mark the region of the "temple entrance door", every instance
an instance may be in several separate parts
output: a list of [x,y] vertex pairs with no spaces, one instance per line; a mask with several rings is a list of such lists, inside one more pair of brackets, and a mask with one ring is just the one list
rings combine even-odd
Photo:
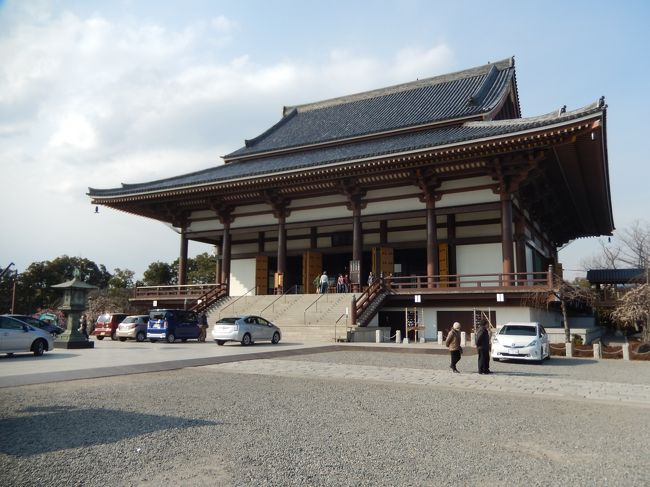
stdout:
[[256,290],[255,289],[256,295],[264,295],[268,294],[268,256],[257,256],[256,259],[255,282]]
[[318,252],[306,252],[303,254],[302,269],[302,281],[303,293],[309,294],[317,292],[316,288],[313,283],[316,277],[321,275],[322,271],[322,254]]
[[394,255],[393,248],[385,247],[376,247],[372,249],[372,265],[371,269],[377,278],[383,274],[386,277],[392,274],[394,270]]
[[449,271],[449,247],[448,243],[439,243],[438,246],[439,273],[440,277],[440,287],[448,287],[449,283],[448,279]]

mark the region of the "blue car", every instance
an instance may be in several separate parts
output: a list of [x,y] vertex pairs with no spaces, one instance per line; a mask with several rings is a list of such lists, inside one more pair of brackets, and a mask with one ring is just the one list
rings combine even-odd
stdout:
[[147,338],[152,342],[165,339],[168,343],[172,343],[177,339],[184,341],[188,339],[198,339],[201,331],[197,314],[192,311],[177,309],[156,309],[150,311],[147,329]]

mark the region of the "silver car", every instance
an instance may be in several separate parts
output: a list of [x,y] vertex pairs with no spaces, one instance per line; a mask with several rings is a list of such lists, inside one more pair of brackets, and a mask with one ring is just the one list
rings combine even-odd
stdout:
[[125,341],[130,338],[140,342],[144,341],[147,336],[147,330],[149,315],[132,315],[124,318],[124,319],[118,326],[116,334],[120,341]]
[[212,329],[212,336],[216,343],[221,346],[228,341],[234,341],[241,342],[242,345],[249,345],[257,341],[271,341],[271,343],[276,344],[281,340],[281,331],[277,326],[262,317],[250,315],[245,316],[227,317],[221,318]]
[[36,356],[41,356],[46,351],[53,350],[54,346],[54,336],[50,333],[20,320],[7,316],[0,316],[0,353],[6,353],[9,355],[22,352],[31,352]]

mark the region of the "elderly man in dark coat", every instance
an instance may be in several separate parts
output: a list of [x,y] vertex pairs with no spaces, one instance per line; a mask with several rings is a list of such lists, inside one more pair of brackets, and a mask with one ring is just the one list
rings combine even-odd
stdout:
[[488,321],[484,319],[480,322],[476,337],[476,344],[478,355],[478,374],[489,374],[493,373],[489,369],[489,360],[490,338],[490,333],[488,329]]

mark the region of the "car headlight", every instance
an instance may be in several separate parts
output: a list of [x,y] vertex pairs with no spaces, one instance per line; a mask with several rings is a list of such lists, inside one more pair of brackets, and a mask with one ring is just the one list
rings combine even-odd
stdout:
[[535,339],[526,346],[528,347],[532,347],[537,345],[537,339]]
[[496,336],[492,338],[492,344],[499,344],[498,338]]

